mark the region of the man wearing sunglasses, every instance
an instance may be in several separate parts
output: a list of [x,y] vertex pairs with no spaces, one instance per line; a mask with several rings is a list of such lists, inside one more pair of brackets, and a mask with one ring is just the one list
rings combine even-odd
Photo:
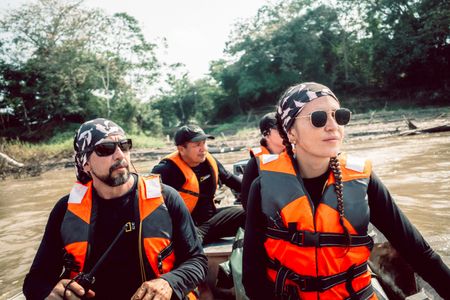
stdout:
[[75,160],[77,180],[69,195],[60,199],[51,212],[41,244],[29,272],[25,278],[23,290],[27,299],[79,299],[83,297],[99,299],[160,299],[192,299],[192,290],[205,278],[207,262],[199,241],[190,215],[178,193],[172,188],[161,183],[158,175],[143,177],[129,171],[132,143],[131,139],[127,139],[122,128],[110,120],[99,118],[82,124],[74,139]]
[[233,206],[216,208],[214,198],[219,182],[239,192],[241,191],[241,178],[227,171],[219,161],[208,152],[206,140],[215,138],[205,133],[200,127],[193,125],[181,126],[176,132],[174,138],[177,150],[165,158],[153,168],[152,173],[160,174],[163,182],[173,187],[179,192],[191,214],[201,240],[205,244],[226,236],[234,236],[238,228],[244,226],[245,220],[245,213],[241,206]]

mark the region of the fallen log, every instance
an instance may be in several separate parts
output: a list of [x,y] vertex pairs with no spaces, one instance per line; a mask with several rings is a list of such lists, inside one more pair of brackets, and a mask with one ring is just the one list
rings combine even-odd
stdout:
[[239,151],[245,148],[247,146],[238,146],[234,147],[208,147],[208,151],[213,154],[222,153],[226,153],[230,152]]
[[5,161],[9,164],[20,168],[24,167],[24,164],[16,161],[7,155],[1,152],[0,153],[0,159]]
[[450,124],[443,124],[445,125],[433,126],[435,127],[421,128],[403,131],[402,131],[397,135],[404,136],[413,135],[417,134],[426,133],[430,133],[443,132],[450,131]]
[[407,124],[407,125],[410,130],[417,129],[419,128],[409,119],[405,117],[407,116],[403,115],[402,116]]

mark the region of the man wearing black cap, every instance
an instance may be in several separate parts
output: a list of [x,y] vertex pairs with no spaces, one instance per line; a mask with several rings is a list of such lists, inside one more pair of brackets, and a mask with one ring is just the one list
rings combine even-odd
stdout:
[[248,196],[252,182],[259,176],[259,174],[256,157],[265,154],[280,154],[285,148],[283,141],[278,131],[277,125],[277,121],[275,116],[275,112],[271,112],[264,115],[259,122],[260,131],[262,136],[259,147],[250,148],[250,154],[251,158],[248,162],[244,170],[242,181],[241,197],[240,197],[243,208],[246,209],[248,200]]
[[200,127],[193,125],[187,125],[179,128],[176,132],[174,138],[177,150],[166,157],[153,168],[152,173],[160,174],[163,182],[173,187],[179,192],[192,216],[199,235],[204,244],[226,236],[234,236],[239,226],[244,227],[245,221],[245,213],[241,207],[235,206],[216,208],[214,201],[214,197],[219,181],[238,192],[241,190],[241,179],[227,171],[208,151],[206,141],[208,139],[214,139],[214,137],[205,133]]
[[271,112],[266,114],[260,119],[259,126],[262,137],[260,141],[260,147],[255,147],[250,149],[250,157],[258,156],[262,154],[277,154],[281,153],[284,149],[283,141],[279,134],[277,126],[277,121],[275,116],[275,112]]
[[80,299],[84,294],[87,298],[110,299],[184,299],[205,278],[207,262],[190,215],[178,193],[172,188],[161,183],[157,175],[142,177],[129,171],[132,143],[131,139],[127,139],[121,127],[109,120],[98,118],[82,124],[74,138],[75,161],[77,180],[70,193],[59,200],[51,212],[42,241],[29,272],[25,279],[23,289],[26,299]]

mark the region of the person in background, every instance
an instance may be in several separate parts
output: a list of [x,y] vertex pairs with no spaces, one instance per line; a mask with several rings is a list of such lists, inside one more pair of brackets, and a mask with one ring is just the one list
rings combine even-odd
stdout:
[[260,140],[260,147],[254,147],[250,149],[250,156],[252,157],[259,156],[263,154],[278,154],[282,152],[285,148],[283,141],[279,134],[277,124],[276,116],[275,112],[271,112],[264,115],[260,120],[259,125],[260,131],[262,136]]
[[264,115],[259,122],[259,126],[262,137],[260,141],[260,147],[250,148],[250,155],[251,157],[244,170],[244,174],[242,180],[242,185],[240,198],[243,208],[246,209],[249,190],[254,179],[258,177],[259,173],[256,161],[258,156],[265,154],[280,154],[285,148],[283,141],[278,131],[277,122],[275,112],[271,112]]
[[190,212],[197,228],[198,234],[204,245],[223,237],[234,236],[238,228],[245,225],[245,213],[241,206],[232,206],[216,208],[214,197],[219,183],[224,184],[238,192],[241,190],[241,179],[225,169],[221,163],[208,152],[206,140],[215,138],[205,133],[201,128],[195,125],[186,125],[181,127],[176,131],[174,139],[177,150],[163,159],[152,169],[151,173],[160,174],[163,182],[171,186],[179,192]]
[[260,175],[252,184],[248,198],[243,257],[243,281],[247,295],[251,299],[362,299],[375,298],[367,265],[373,242],[368,235],[369,221],[379,229],[407,262],[445,299],[450,299],[450,271],[441,258],[429,245],[396,204],[388,190],[372,170],[370,161],[340,152],[344,134],[344,126],[350,122],[351,111],[341,107],[338,99],[330,89],[318,83],[306,82],[288,88],[279,101],[277,111],[279,131],[287,150],[275,157],[260,156],[258,160]]
[[129,171],[132,140],[127,138],[122,128],[110,120],[98,118],[81,125],[74,139],[75,160],[77,181],[72,188],[71,192],[58,201],[50,214],[43,238],[29,272],[24,280],[23,291],[27,299],[80,299],[85,297],[99,299],[192,299],[196,296],[192,292],[200,282],[206,280],[207,260],[197,236],[193,222],[179,194],[171,187],[160,183],[158,175],[143,177]]

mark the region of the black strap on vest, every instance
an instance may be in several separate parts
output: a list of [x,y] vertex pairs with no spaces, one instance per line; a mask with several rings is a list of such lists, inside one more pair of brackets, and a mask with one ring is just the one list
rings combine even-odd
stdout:
[[[275,295],[278,297],[285,295],[286,289],[286,280],[288,279],[294,282],[302,292],[312,292],[310,291],[322,292],[344,282],[348,282],[351,284],[352,280],[368,271],[368,266],[366,262],[357,266],[353,266],[344,272],[329,276],[319,276],[317,277],[300,275],[291,270],[272,261],[269,262],[269,267],[277,271],[277,275],[275,281]],[[351,298],[359,293],[354,292],[352,288],[352,291],[349,291]]]
[[342,234],[317,232],[305,231],[287,230],[272,228],[266,228],[266,236],[270,238],[279,239],[291,242],[293,244],[303,247],[316,247],[339,246],[343,247],[350,246],[367,246],[372,249],[373,243],[372,238],[368,235],[351,235],[350,243],[348,243],[348,239],[346,235]]
[[115,245],[124,233],[127,233],[135,230],[135,222],[128,222],[123,225],[121,229],[107,249],[96,263],[89,273],[79,272],[65,287],[63,295],[63,299],[67,299],[66,295],[68,288],[73,281],[75,281],[83,287],[85,293],[82,299],[86,299],[87,293],[94,283],[95,281],[95,274],[97,270],[103,263]]
[[183,188],[181,188],[177,190],[180,192],[181,192],[192,195],[192,196],[199,197],[200,195],[200,194]]
[[161,274],[163,273],[163,260],[169,256],[173,251],[173,245],[171,241],[168,246],[163,249],[158,255],[157,259],[158,261],[158,269]]
[[363,300],[370,299],[374,293],[373,287],[370,283],[369,285],[360,290],[353,295],[352,295],[344,299],[347,300],[356,300],[354,299]]

